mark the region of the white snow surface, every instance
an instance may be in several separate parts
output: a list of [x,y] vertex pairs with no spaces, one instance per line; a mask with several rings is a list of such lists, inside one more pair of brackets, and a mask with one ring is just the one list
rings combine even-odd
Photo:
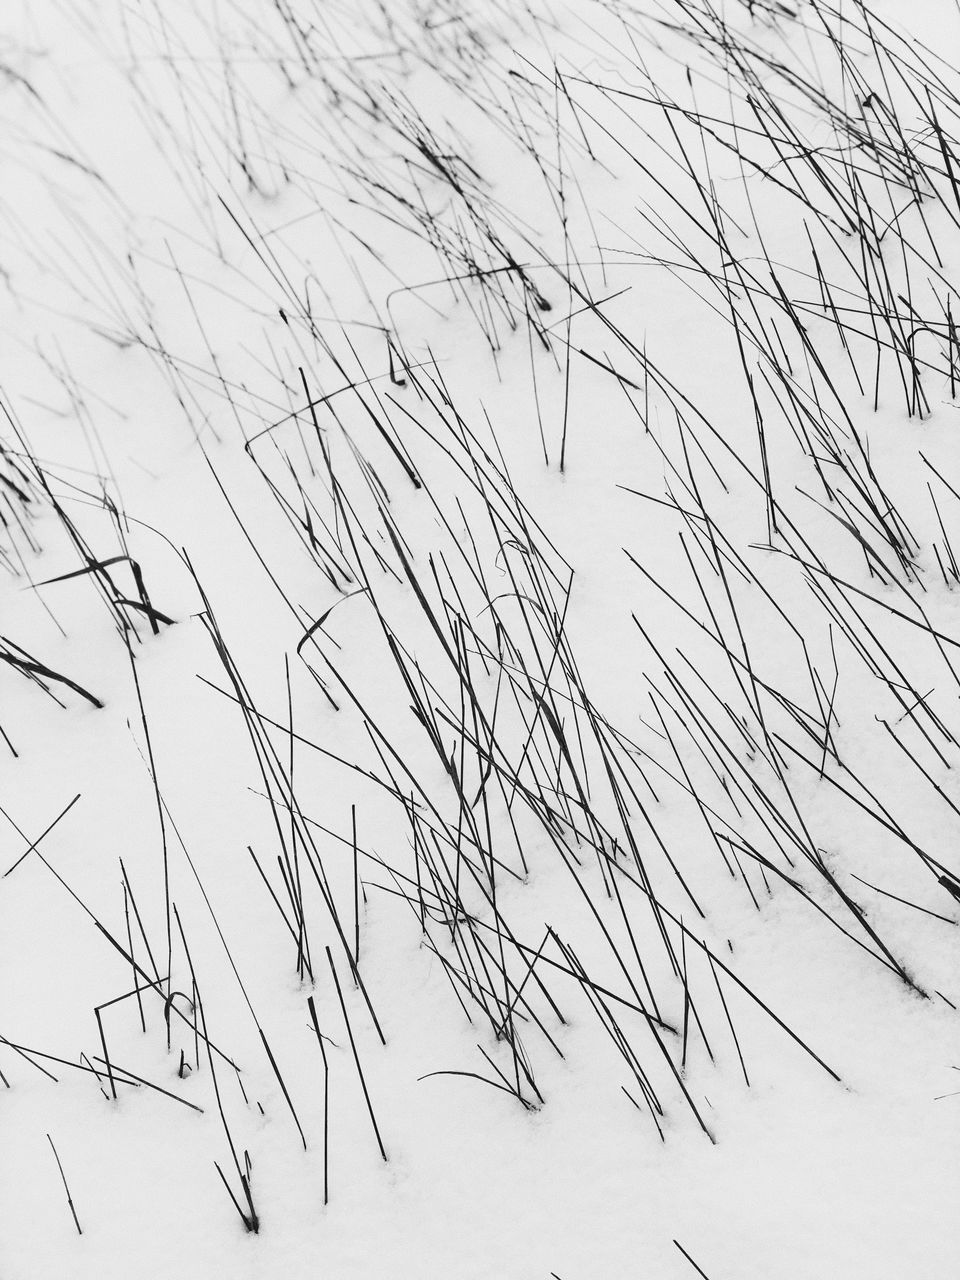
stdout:
[[960,541],[958,440],[960,181],[959,8],[954,4],[554,0],[8,0],[0,17],[2,579],[0,895],[0,1274],[4,1280],[204,1280],[208,1277],[457,1280],[950,1280],[960,1269],[960,1046],[958,1036],[960,582],[949,561]]

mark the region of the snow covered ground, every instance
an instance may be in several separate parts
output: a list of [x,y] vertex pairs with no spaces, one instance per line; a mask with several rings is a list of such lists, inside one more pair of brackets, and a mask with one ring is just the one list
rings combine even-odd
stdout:
[[958,1273],[960,790],[960,400],[960,8],[949,0],[782,0],[476,0],[9,0],[0,17],[0,592],[0,1109],[0,1274],[7,1280],[157,1277],[708,1280],[946,1279]]

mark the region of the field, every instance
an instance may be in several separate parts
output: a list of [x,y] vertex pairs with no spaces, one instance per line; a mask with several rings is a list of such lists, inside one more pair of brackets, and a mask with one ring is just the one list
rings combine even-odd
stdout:
[[960,3],[941,0],[9,0],[0,19],[0,1031],[0,1272],[5,1280],[952,1280],[960,1265],[960,787]]

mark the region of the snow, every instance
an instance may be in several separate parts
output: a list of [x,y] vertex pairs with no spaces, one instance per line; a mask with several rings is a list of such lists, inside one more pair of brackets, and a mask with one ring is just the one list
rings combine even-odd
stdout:
[[[44,665],[52,699],[13,662],[0,662],[0,858],[0,1096],[3,1277],[344,1277],[785,1280],[954,1276],[958,1260],[957,832],[958,579],[949,569],[960,501],[956,446],[958,222],[957,77],[944,58],[960,18],[951,5],[547,1],[253,5],[249,0],[30,0],[0,17],[3,156],[0,423],[7,499],[0,539],[4,651]],[[245,1230],[247,1176],[258,1230]]]

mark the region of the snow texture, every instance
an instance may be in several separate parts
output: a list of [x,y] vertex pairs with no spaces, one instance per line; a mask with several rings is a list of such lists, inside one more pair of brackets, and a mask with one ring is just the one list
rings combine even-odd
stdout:
[[273,0],[7,0],[0,15],[0,602],[0,1111],[0,1272],[5,1280],[550,1280],[950,1280],[960,1270],[959,1055],[960,556],[960,7],[948,0]]

